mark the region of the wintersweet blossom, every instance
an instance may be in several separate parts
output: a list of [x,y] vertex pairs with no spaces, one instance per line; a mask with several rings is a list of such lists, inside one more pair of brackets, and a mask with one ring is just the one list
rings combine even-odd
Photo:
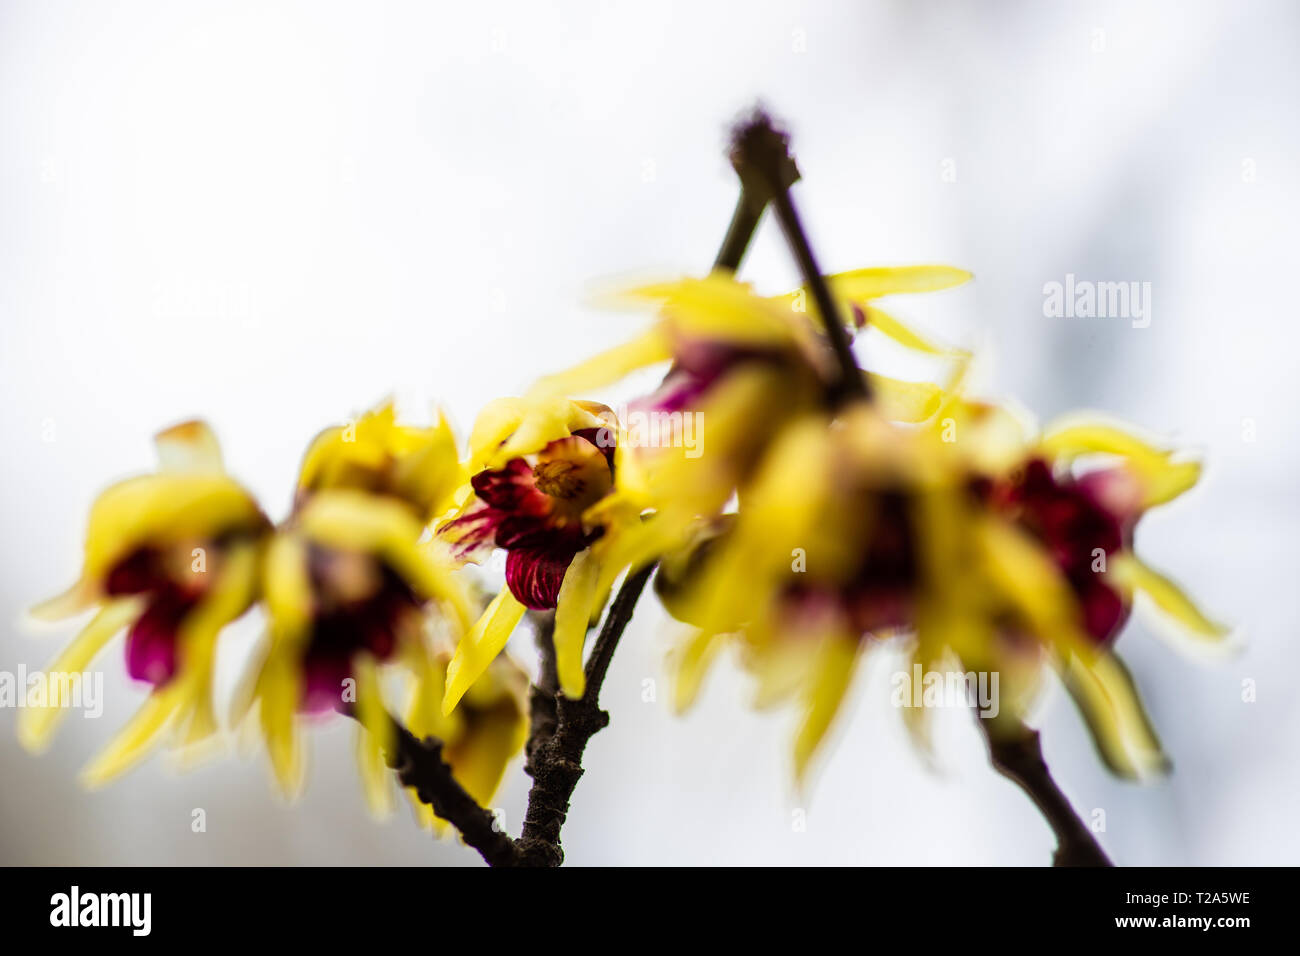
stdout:
[[[140,710],[83,772],[86,784],[101,785],[142,759],[167,731],[176,732],[182,742],[193,743],[210,737],[217,729],[212,697],[213,658],[219,632],[253,605],[259,591],[260,560],[271,525],[251,495],[224,471],[218,443],[207,425],[194,420],[166,429],[155,438],[161,466],[156,473],[131,478],[107,488],[91,506],[81,576],[72,589],[32,610],[36,617],[54,619],[96,608],[95,616],[49,666],[49,672],[81,672],[119,631],[126,630],[126,667],[130,676],[153,687]],[[31,750],[43,749],[64,711],[49,700],[44,705],[19,712],[18,737]]]
[[376,811],[387,807],[388,781],[382,754],[391,743],[392,731],[380,671],[394,668],[413,681],[418,695],[441,694],[442,672],[433,665],[429,642],[430,611],[456,634],[473,618],[470,603],[447,558],[424,534],[431,519],[451,508],[452,497],[462,478],[455,440],[444,420],[429,428],[399,425],[389,404],[348,425],[327,430],[314,441],[305,456],[293,513],[276,531],[265,560],[264,590],[271,645],[258,674],[253,699],[258,705],[260,726],[277,780],[289,794],[301,787],[304,766],[297,715],[352,708],[366,731],[358,737],[358,759],[367,795]]
[[598,616],[614,579],[635,562],[650,558],[651,544],[638,513],[608,501],[615,483],[619,427],[610,410],[603,405],[554,397],[498,400],[483,410],[470,436],[470,492],[457,514],[439,526],[438,534],[461,560],[478,562],[498,547],[506,552],[506,584],[468,634],[462,639],[449,666],[444,712],[451,713],[465,692],[503,648],[527,609],[556,609],[554,638],[561,688],[572,698],[583,694],[582,652],[590,620]]
[[[778,441],[742,493],[738,511],[701,528],[696,542],[665,560],[657,585],[668,609],[696,629],[675,655],[676,705],[689,705],[718,646],[737,643],[744,665],[757,677],[759,705],[797,698],[803,711],[793,759],[800,780],[840,706],[861,653],[883,641],[902,643],[923,669],[999,672],[1010,689],[992,726],[1015,726],[1032,702],[1042,664],[1054,666],[1075,698],[1107,764],[1120,773],[1137,777],[1162,770],[1166,762],[1133,684],[1111,646],[1131,591],[1142,588],[1199,635],[1218,638],[1224,634],[1163,577],[1147,570],[1132,554],[1131,528],[1141,505],[1165,500],[1195,480],[1196,468],[1116,430],[1084,426],[1048,432],[1026,455],[1027,463],[995,478],[972,469],[974,433],[962,441],[945,442],[940,427],[909,428],[887,421],[868,405],[858,404],[832,418],[816,415],[803,419]],[[1119,455],[1124,464],[1076,478],[1063,472],[1065,461],[1081,450]],[[1054,455],[1056,471],[1049,471],[1040,455]]]

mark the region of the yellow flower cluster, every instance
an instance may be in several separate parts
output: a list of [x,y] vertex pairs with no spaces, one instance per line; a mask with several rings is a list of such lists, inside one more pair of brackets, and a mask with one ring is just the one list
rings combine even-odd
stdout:
[[[629,290],[619,303],[654,307],[657,316],[642,336],[482,410],[463,456],[446,421],[422,428],[399,424],[390,405],[317,436],[305,455],[291,513],[276,525],[223,469],[215,438],[198,422],[159,435],[160,469],[109,488],[92,507],[81,578],[68,594],[37,609],[44,616],[99,609],[50,670],[79,672],[118,631],[126,630],[127,671],[153,687],[144,707],[85,772],[88,783],[99,784],[133,764],[168,733],[190,745],[218,733],[211,678],[218,634],[252,607],[261,607],[268,637],[231,722],[256,725],[283,790],[295,793],[303,780],[302,722],[312,713],[343,710],[360,720],[359,760],[366,792],[377,809],[390,797],[384,752],[393,745],[392,700],[414,735],[439,737],[458,781],[480,802],[488,801],[524,740],[526,677],[502,652],[527,610],[552,611],[559,689],[573,699],[584,694],[584,644],[621,575],[659,560],[657,591],[670,612],[693,628],[673,657],[678,706],[691,702],[718,647],[731,643],[756,680],[759,705],[797,699],[802,714],[793,761],[801,778],[834,718],[864,652],[895,641],[923,668],[998,672],[1004,677],[1003,721],[1022,718],[1049,666],[1068,686],[1112,769],[1136,777],[1162,768],[1165,759],[1113,644],[1138,592],[1200,638],[1219,642],[1225,634],[1168,580],[1136,558],[1132,531],[1144,510],[1170,500],[1196,483],[1200,466],[1114,425],[1078,419],[1037,433],[1008,408],[972,399],[961,384],[968,354],[932,343],[877,306],[880,297],[952,288],[971,276],[951,267],[857,270],[825,279],[841,315],[947,364],[946,382],[910,382],[860,370],[867,398],[832,399],[838,368],[804,290],[763,298],[727,272]],[[618,413],[587,395],[639,368],[663,364],[668,370],[658,389]],[[506,583],[480,614],[458,569],[504,550]],[[23,711],[19,736],[33,750],[46,744],[60,711],[49,705]]]

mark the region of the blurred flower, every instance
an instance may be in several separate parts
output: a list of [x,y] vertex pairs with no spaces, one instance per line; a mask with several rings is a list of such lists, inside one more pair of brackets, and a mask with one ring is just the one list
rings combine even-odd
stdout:
[[[819,331],[804,313],[800,294],[766,300],[721,270],[707,277],[643,287],[622,294],[622,300],[660,306],[660,319],[643,335],[564,372],[540,380],[527,399],[486,414],[491,426],[475,429],[499,441],[519,420],[528,423],[496,453],[501,460],[520,448],[538,449],[540,435],[555,441],[564,414],[537,410],[568,408],[567,397],[614,381],[638,368],[669,360],[668,373],[656,392],[631,404],[623,421],[601,412],[606,432],[614,430],[612,469],[614,487],[602,492],[583,514],[589,533],[600,534],[585,550],[555,552],[567,570],[559,593],[560,575],[552,568],[545,591],[532,595],[516,584],[513,596],[534,608],[558,601],[555,636],[563,690],[572,697],[582,692],[581,641],[619,573],[680,544],[688,530],[702,516],[719,515],[783,425],[824,405],[827,384],[837,372]],[[934,384],[906,382],[864,372],[886,413],[903,421],[924,421],[938,406],[940,391]],[[963,282],[970,275],[940,267],[896,270],[865,270],[847,291],[867,297]],[[500,647],[524,610],[503,597],[494,611],[487,648]],[[488,499],[462,521],[499,519],[491,504],[505,499],[505,492],[488,486],[500,479],[480,474],[475,485]],[[533,559],[510,552],[516,569],[533,568]],[[529,508],[525,501],[511,501],[512,515]],[[529,462],[516,462],[516,475],[526,476]],[[521,405],[535,409],[531,416],[519,413]],[[549,599],[529,603],[530,595]]]
[[1228,636],[1230,629],[1208,618],[1173,582],[1138,559],[1133,544],[1135,526],[1148,509],[1170,502],[1194,486],[1201,475],[1201,465],[1153,444],[1127,429],[1095,419],[1078,418],[1048,428],[1035,453],[1009,486],[992,489],[998,504],[1020,514],[1019,520],[1047,545],[1083,605],[1087,630],[1100,642],[1113,639],[1135,594],[1143,594],[1177,626],[1179,633],[1216,642]]
[[459,465],[456,438],[444,416],[431,428],[397,424],[393,403],[387,402],[353,423],[325,430],[313,440],[305,456],[299,479],[298,500],[308,497],[314,492],[326,489],[347,489],[367,492],[400,501],[420,520],[426,523],[448,507],[452,495],[464,481],[464,471]]
[[264,591],[272,643],[257,678],[253,699],[259,703],[261,728],[276,776],[287,793],[301,786],[303,767],[296,715],[353,706],[366,732],[359,737],[359,761],[368,797],[376,811],[387,807],[388,781],[382,753],[391,743],[392,730],[382,688],[381,665],[391,664],[416,681],[420,694],[441,694],[441,679],[427,665],[428,613],[435,604],[456,633],[464,629],[472,618],[468,598],[453,575],[451,560],[423,535],[430,518],[450,509],[453,494],[462,477],[455,440],[444,421],[429,429],[397,425],[390,405],[382,407],[351,426],[327,430],[313,442],[305,458],[293,514],[277,531],[265,558]]
[[[732,634],[744,664],[757,677],[759,705],[799,697],[804,713],[795,746],[795,771],[801,780],[847,689],[859,655],[878,640],[903,640],[923,670],[1002,673],[1001,714],[992,729],[1025,716],[1044,661],[1057,669],[1080,707],[1104,758],[1115,771],[1136,777],[1161,769],[1165,761],[1130,679],[1108,646],[1122,615],[1095,593],[1097,588],[1125,587],[1110,579],[1118,566],[1137,566],[1130,553],[1136,502],[1155,503],[1194,480],[1194,471],[1147,446],[1125,445],[1129,470],[1105,472],[1106,482],[1044,472],[1040,454],[1064,461],[1079,449],[1117,451],[1118,432],[1052,431],[1028,457],[1029,464],[994,478],[972,469],[972,461],[995,459],[996,414],[968,409],[964,419],[983,423],[956,441],[944,441],[945,419],[918,430],[887,421],[869,406],[858,405],[832,419],[810,415],[785,431],[743,490],[737,513],[701,526],[695,544],[665,558],[656,586],[670,612],[698,629],[675,653],[676,704],[689,704],[718,645]],[[1187,601],[1162,594],[1188,624],[1219,634]],[[923,737],[922,711],[903,710],[911,728]],[[1100,581],[1083,577],[1101,554]],[[1139,486],[1147,489],[1138,496],[1118,496]],[[990,443],[982,452],[971,446],[982,439]]]
[[614,579],[645,549],[639,514],[602,505],[614,487],[618,424],[607,406],[550,397],[531,399],[505,398],[489,404],[480,415],[471,434],[471,495],[437,533],[461,560],[481,560],[495,548],[506,550],[506,585],[460,644],[449,666],[444,711],[451,713],[464,693],[501,651],[526,609],[557,609],[554,637],[561,688],[572,698],[583,692],[582,649],[591,619],[598,615]]
[[[564,372],[541,379],[535,390],[540,395],[575,395],[610,383],[639,368],[663,362],[672,362],[659,389],[629,407],[617,455],[619,495],[679,520],[720,512],[785,423],[824,405],[827,386],[837,369],[817,325],[809,319],[804,291],[763,299],[727,272],[720,271],[703,278],[640,287],[621,294],[619,301],[659,306],[660,317],[644,334]],[[912,348],[952,357],[960,354],[929,343],[895,319],[870,307],[869,300],[890,294],[944,288],[966,281],[971,274],[945,266],[860,270],[828,278],[850,315],[877,317],[881,330]],[[899,421],[920,422],[937,409],[941,389],[932,383],[903,381],[864,371],[883,415]]]
[[[270,525],[253,498],[224,472],[217,440],[203,422],[187,422],[160,433],[156,438],[161,470],[112,485],[95,500],[90,513],[81,578],[67,593],[33,609],[38,617],[56,618],[98,607],[97,613],[72,643],[48,667],[47,674],[81,673],[116,632],[127,627],[126,662],[129,675],[154,686],[146,704],[83,773],[89,785],[101,784],[140,760],[165,730],[177,729],[186,744],[206,739],[216,730],[211,691],[213,657],[219,631],[249,608],[257,597],[260,556]],[[19,712],[19,738],[30,750],[44,748],[65,708],[53,700]]]

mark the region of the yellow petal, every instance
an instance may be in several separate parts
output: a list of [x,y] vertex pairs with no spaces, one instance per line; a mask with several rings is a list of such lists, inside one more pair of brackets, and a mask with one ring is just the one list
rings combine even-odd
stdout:
[[673,710],[680,715],[691,707],[697,697],[707,671],[721,644],[720,635],[703,630],[698,630],[670,655],[669,664],[673,674]]
[[861,646],[859,641],[834,634],[824,638],[819,650],[812,679],[805,691],[803,719],[795,739],[794,756],[796,780],[801,787],[804,783],[811,759],[832,723],[852,679]]
[[81,781],[87,788],[97,788],[129,769],[145,757],[152,747],[175,720],[183,714],[195,690],[194,681],[178,676],[168,683],[154,690],[127,724],[81,773]]
[[286,648],[273,648],[264,665],[258,681],[257,696],[260,702],[259,719],[268,754],[276,780],[283,794],[289,798],[297,797],[301,790],[306,773],[300,738],[296,728],[295,716],[302,694],[302,682],[297,656]]
[[924,337],[902,321],[873,306],[866,306],[864,310],[867,330],[873,328],[907,348],[926,354],[938,356],[948,356],[960,354],[959,350],[937,344]]
[[1231,629],[1208,618],[1182,590],[1168,578],[1148,566],[1132,553],[1125,553],[1112,556],[1107,576],[1113,575],[1127,591],[1141,591],[1161,610],[1192,635],[1218,642],[1231,633]]
[[[115,600],[103,607],[78,635],[45,669],[45,675],[82,674],[109,640],[139,617],[144,608],[144,599],[137,597],[128,597]],[[20,744],[30,751],[37,752],[46,747],[68,708],[60,706],[51,706],[54,702],[47,700],[46,706],[21,708],[17,716],[17,731]]]
[[536,397],[576,395],[612,383],[641,368],[671,359],[671,351],[667,338],[660,329],[654,328],[637,337],[597,355],[565,371],[547,376],[539,380],[529,394]]
[[308,552],[306,542],[291,532],[278,532],[268,545],[264,571],[264,598],[271,623],[273,638],[278,641],[297,641],[307,634],[313,614],[314,594],[308,567]]
[[755,343],[780,344],[795,341],[797,327],[791,320],[788,304],[756,296],[748,285],[736,281],[730,273],[716,272],[702,279],[694,278],[640,287],[626,292],[629,298],[661,302],[665,320],[675,332],[693,337]]
[[54,621],[81,614],[95,605],[99,598],[97,586],[92,582],[82,579],[67,590],[32,607],[28,612],[33,619],[45,621]]
[[931,292],[958,286],[973,278],[973,274],[965,270],[943,265],[923,265],[917,266],[864,268],[831,275],[826,278],[835,294],[852,301],[859,302],[896,294]]
[[1174,461],[1172,451],[1161,448],[1130,430],[1116,425],[1093,421],[1081,421],[1077,424],[1068,424],[1079,416],[1073,416],[1066,423],[1055,425],[1047,430],[1040,443],[1042,450],[1054,459],[1067,461],[1084,454],[1107,454],[1124,458],[1132,466],[1142,483],[1144,508],[1152,507],[1174,499],[1195,485],[1199,479],[1202,467],[1198,461]]
[[528,406],[524,399],[513,397],[494,399],[479,412],[470,434],[470,472],[476,472],[486,467],[489,460],[494,457],[499,447],[518,427],[525,417]]
[[434,736],[448,743],[460,733],[463,722],[461,711],[445,716],[442,712],[442,700],[446,684],[446,659],[441,655],[434,655],[425,641],[407,641],[399,649],[408,670],[413,676],[411,692],[405,711],[407,727],[418,738]]
[[445,512],[451,505],[451,498],[467,477],[458,457],[457,440],[445,415],[440,413],[438,423],[430,429],[407,429],[405,433],[415,433],[417,443],[398,459],[394,467],[393,488],[398,495],[418,506],[422,514],[428,517]]
[[528,731],[528,720],[521,708],[504,704],[476,715],[471,734],[446,749],[445,755],[454,777],[461,785],[480,805],[487,806],[497,791],[509,762],[523,747]]
[[225,626],[239,617],[250,607],[257,591],[259,550],[253,545],[243,545],[230,548],[224,556],[215,581],[205,596],[180,622],[176,638],[181,672],[190,672],[197,668],[210,672],[216,640]]
[[224,466],[219,443],[215,435],[206,423],[195,420],[181,423],[158,433],[155,437],[155,445],[160,464],[160,469],[165,471],[223,473]]
[[447,685],[442,705],[444,715],[451,713],[469,688],[483,673],[504,647],[526,610],[525,606],[515,599],[508,587],[504,586],[469,632],[462,638],[447,669]]
[[939,409],[943,396],[943,390],[935,383],[906,381],[874,373],[866,373],[871,389],[873,399],[883,417],[891,421],[910,423],[926,421]]
[[362,727],[357,747],[359,769],[368,806],[376,816],[386,816],[392,810],[390,776],[384,757],[385,752],[391,751],[395,743],[395,728],[384,703],[377,665],[372,657],[360,653],[354,660],[354,672],[356,683],[356,713]]
[[489,460],[489,467],[499,467],[511,459],[541,451],[551,442],[567,437],[576,429],[588,427],[601,427],[603,420],[579,403],[562,398],[539,399],[529,399],[526,414],[515,429],[496,450]]
[[1082,632],[1077,603],[1059,570],[1042,548],[1023,531],[996,520],[987,520],[980,525],[978,539],[981,564],[1002,597],[1014,607],[1034,634],[1047,645],[1058,649],[1086,645],[1088,640]]
[[575,700],[582,696],[587,684],[587,678],[582,668],[582,654],[599,594],[600,562],[589,548],[576,554],[566,570],[555,605],[555,664],[560,677],[560,688],[565,696]]
[[86,540],[83,580],[99,581],[123,558],[143,545],[160,545],[205,539],[237,529],[260,529],[266,522],[255,502],[240,486],[224,475],[188,472],[166,472],[132,478],[112,486],[102,493],[92,506]]
[[1131,677],[1119,659],[1110,653],[1090,654],[1070,654],[1062,665],[1062,676],[1083,715],[1100,754],[1112,771],[1123,776],[1140,779],[1167,772],[1169,763],[1146,715]]

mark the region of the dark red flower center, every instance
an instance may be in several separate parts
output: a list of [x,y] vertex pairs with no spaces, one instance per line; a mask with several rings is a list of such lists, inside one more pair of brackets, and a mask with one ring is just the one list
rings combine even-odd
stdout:
[[145,547],[136,550],[118,563],[106,576],[105,591],[110,596],[144,595],[147,601],[143,612],[128,631],[125,652],[128,673],[132,678],[159,686],[169,681],[178,669],[176,638],[182,622],[203,596],[209,582],[208,555],[219,561],[218,549],[211,547],[202,548],[203,571],[196,571],[194,551],[190,548],[162,549]]
[[1057,475],[1043,459],[1033,459],[1007,481],[993,484],[982,489],[994,507],[1007,514],[1044,544],[1069,582],[1080,604],[1085,630],[1101,644],[1113,638],[1128,615],[1128,607],[1122,596],[1103,580],[1107,561],[1113,554],[1131,545],[1133,516],[1115,513],[1099,490],[1104,487],[1095,474],[1076,479],[1068,473]]
[[470,480],[479,502],[444,529],[462,556],[493,546],[507,550],[506,581],[516,599],[533,609],[554,609],[564,574],[575,555],[599,537],[601,530],[585,528],[582,515],[612,489],[615,443],[610,429],[584,429],[550,443],[535,455],[512,459],[500,468],[481,471]]
[[309,557],[309,568],[316,604],[312,629],[303,660],[304,685],[301,709],[314,713],[334,709],[343,701],[344,681],[353,675],[355,655],[366,652],[382,663],[393,655],[402,636],[419,630],[422,619],[422,603],[401,577],[371,555],[312,547]]

